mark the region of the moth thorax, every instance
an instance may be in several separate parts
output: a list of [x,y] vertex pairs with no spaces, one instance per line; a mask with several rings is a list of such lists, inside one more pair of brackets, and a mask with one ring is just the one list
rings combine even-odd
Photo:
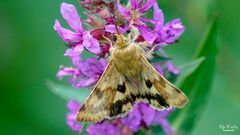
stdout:
[[116,36],[117,40],[116,41],[116,45],[121,47],[122,46],[126,46],[127,44],[127,40],[123,35],[117,34]]

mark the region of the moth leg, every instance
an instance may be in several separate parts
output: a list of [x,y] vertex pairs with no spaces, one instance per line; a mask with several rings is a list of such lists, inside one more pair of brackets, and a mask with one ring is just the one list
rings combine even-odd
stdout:
[[142,42],[141,41],[140,46],[142,46],[143,49],[144,47],[145,52],[145,56],[144,54],[145,58],[147,58],[149,60],[153,58],[153,53],[155,49],[157,46],[152,46],[152,48],[151,49],[147,48],[150,47],[147,45],[150,45],[146,42]]

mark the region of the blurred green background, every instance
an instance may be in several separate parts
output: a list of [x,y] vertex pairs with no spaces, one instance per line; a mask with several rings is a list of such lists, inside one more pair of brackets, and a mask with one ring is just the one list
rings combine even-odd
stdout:
[[[62,0],[0,0],[0,88],[1,92],[0,97],[1,108],[0,113],[0,135],[38,135],[57,135],[58,134],[75,135],[65,124],[65,116],[67,111],[66,102],[49,91],[46,85],[46,80],[51,80],[69,85],[64,81],[58,81],[56,75],[59,65],[64,64],[66,65],[71,63],[63,55],[65,48],[64,44],[53,29],[54,20],[57,18],[63,20],[60,14],[59,7]],[[186,27],[186,31],[181,38],[179,43],[175,45],[166,47],[167,52],[174,59],[174,63],[178,65],[189,62],[194,51],[212,15],[218,16],[219,25],[218,36],[218,41],[219,53],[217,59],[217,67],[212,90],[207,106],[204,112],[192,134],[197,135],[209,134],[213,135],[224,134],[240,134],[240,129],[235,132],[222,132],[219,128],[219,124],[235,124],[240,128],[240,71],[240,37],[240,30],[239,23],[240,25],[239,9],[240,1],[235,0],[159,0],[159,3],[165,14],[167,21],[178,17],[182,19],[183,23]],[[65,2],[74,3],[81,13],[77,0],[65,0]]]

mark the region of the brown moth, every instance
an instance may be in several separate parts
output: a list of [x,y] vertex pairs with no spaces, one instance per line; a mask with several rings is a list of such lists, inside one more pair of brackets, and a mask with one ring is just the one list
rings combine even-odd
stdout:
[[141,102],[149,103],[154,109],[161,110],[171,108],[181,108],[188,102],[188,98],[184,94],[184,93],[177,88],[156,71],[153,67],[148,61],[146,57],[146,53],[139,44],[134,42],[120,34],[117,34],[117,40],[115,45],[110,49],[111,57],[109,63],[101,77],[93,89],[91,93],[84,103],[81,107],[76,117],[76,121],[89,122],[97,122],[101,121],[105,119],[111,119],[126,116],[130,110],[132,110],[134,104]]

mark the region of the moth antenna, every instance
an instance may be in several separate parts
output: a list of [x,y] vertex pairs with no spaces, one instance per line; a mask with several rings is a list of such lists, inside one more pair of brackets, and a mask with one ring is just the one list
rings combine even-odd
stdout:
[[113,47],[113,42],[107,37],[103,35],[102,36],[103,38],[107,40],[110,44],[111,47]]
[[[124,41],[121,35],[122,35],[120,31],[117,26],[117,23],[116,12],[112,13],[114,14],[113,19],[114,17],[114,22],[115,28],[117,32],[117,35],[119,35],[120,39],[122,42],[123,44],[124,42]],[[117,9],[117,6],[119,1],[117,0],[115,0],[114,3],[114,8]],[[116,9],[115,11],[117,11]],[[118,38],[117,39],[118,41]]]

